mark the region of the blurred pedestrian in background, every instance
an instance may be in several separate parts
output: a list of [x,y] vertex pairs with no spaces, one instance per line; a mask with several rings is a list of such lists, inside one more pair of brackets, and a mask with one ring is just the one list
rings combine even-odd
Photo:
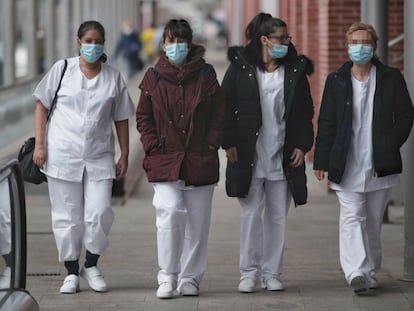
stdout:
[[198,296],[201,280],[206,268],[207,248],[214,188],[219,179],[219,160],[217,150],[220,147],[225,108],[223,96],[213,67],[205,62],[204,57],[205,51],[204,47],[193,43],[192,29],[186,20],[178,20],[172,19],[166,24],[163,36],[163,52],[155,67],[147,71],[140,85],[141,93],[136,114],[137,128],[140,133],[145,155],[143,166],[146,172],[148,180],[153,184],[154,190],[153,202],[156,213],[157,239],[159,272],[157,277],[159,286],[156,294],[158,298],[172,298],[176,289],[183,296]]
[[123,58],[127,72],[128,79],[130,79],[138,72],[143,69],[143,62],[140,55],[142,47],[139,31],[135,30],[131,21],[127,20],[123,24],[122,31],[119,37],[115,48],[114,55],[115,60],[121,53]]
[[[47,116],[64,67],[64,61],[60,60],[46,74],[37,86],[33,94],[36,101],[35,120],[35,136],[36,142],[33,160],[47,176],[52,212],[52,224],[60,261],[64,263],[68,273],[59,292],[70,294],[79,292],[79,275],[87,280],[91,288],[98,292],[107,292],[107,286],[97,265],[98,260],[108,246],[108,235],[114,219],[111,203],[111,194],[113,179],[124,177],[128,166],[129,140],[128,119],[134,114],[134,107],[128,92],[126,84],[118,71],[105,64],[106,57],[104,53],[105,33],[103,26],[98,21],[85,21],[78,29],[77,40],[80,56],[67,59],[67,69],[63,77],[56,104],[46,130]],[[112,125],[114,121],[121,152],[120,157],[115,165],[114,137]],[[79,259],[83,243],[86,249],[86,257],[84,265],[79,272]]]
[[357,294],[377,288],[376,274],[380,268],[382,255],[381,242],[381,228],[383,216],[391,189],[397,185],[402,168],[400,149],[408,137],[411,130],[413,119],[413,107],[404,79],[399,70],[382,64],[375,55],[378,38],[375,30],[371,25],[358,22],[351,25],[346,34],[346,46],[350,60],[327,77],[320,110],[314,160],[315,174],[318,180],[323,180],[327,172],[330,188],[336,192],[340,206],[339,232],[340,262],[347,282]]
[[238,291],[247,293],[254,292],[260,281],[262,288],[273,291],[284,290],[281,279],[287,215],[292,195],[295,205],[305,204],[307,200],[307,191],[305,169],[305,155],[313,145],[313,105],[307,75],[313,72],[313,63],[303,55],[298,56],[290,36],[285,22],[266,13],[260,13],[248,24],[245,33],[247,43],[246,47],[232,47],[227,51],[230,62],[222,83],[227,105],[223,144],[228,159],[226,171],[226,192],[231,197],[237,197],[242,209],[240,235],[240,271],[241,275]]
[[156,28],[152,25],[150,25],[150,26],[146,28],[141,32],[140,37],[141,41],[143,44],[143,48],[145,59],[145,63],[151,63],[156,60],[156,56],[154,48],[154,39],[156,32]]

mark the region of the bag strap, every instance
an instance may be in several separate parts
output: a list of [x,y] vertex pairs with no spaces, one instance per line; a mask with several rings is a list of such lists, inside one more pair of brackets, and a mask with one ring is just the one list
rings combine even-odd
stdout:
[[63,77],[64,77],[65,72],[67,68],[67,64],[68,62],[66,58],[64,61],[64,66],[60,79],[57,89],[55,93],[54,98],[52,102],[51,108],[49,110],[47,118],[47,121],[49,121],[52,112],[55,105],[56,105],[58,92],[60,89]]

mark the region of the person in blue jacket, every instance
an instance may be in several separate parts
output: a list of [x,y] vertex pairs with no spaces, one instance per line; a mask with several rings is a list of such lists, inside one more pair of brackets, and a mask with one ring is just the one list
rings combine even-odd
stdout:
[[143,62],[141,58],[140,54],[142,47],[142,43],[138,31],[134,30],[133,26],[131,21],[127,20],[123,22],[123,28],[116,45],[114,55],[115,60],[121,52],[124,60],[128,79],[130,79],[138,72],[143,69]]

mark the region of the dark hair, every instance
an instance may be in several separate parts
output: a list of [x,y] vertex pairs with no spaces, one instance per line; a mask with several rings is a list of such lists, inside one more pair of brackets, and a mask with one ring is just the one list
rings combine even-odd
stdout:
[[192,30],[189,24],[186,20],[182,19],[179,20],[175,19],[170,19],[167,23],[164,28],[163,37],[163,42],[165,42],[167,38],[170,39],[179,38],[184,39],[189,45],[190,43],[191,45],[193,36],[192,35]]
[[[256,66],[264,70],[264,65],[262,57],[262,45],[260,39],[262,35],[267,36],[273,33],[276,27],[287,27],[287,24],[281,19],[272,17],[269,13],[260,13],[254,17],[247,26],[245,32],[245,37],[247,42],[246,49],[247,57],[249,61],[252,65]],[[289,48],[292,47],[290,43]]]
[[79,27],[77,35],[79,39],[83,39],[82,38],[85,34],[87,31],[94,30],[98,31],[101,35],[103,39],[104,43],[105,41],[105,32],[104,28],[101,23],[97,22],[99,21],[89,20],[91,21],[86,21],[82,23]]
[[[77,34],[78,38],[81,39],[85,34],[87,32],[91,30],[95,30],[99,32],[102,37],[104,43],[105,41],[105,31],[103,25],[97,21],[93,20],[89,20],[82,23],[79,27]],[[102,62],[106,62],[108,56],[104,53],[101,57],[100,59]]]

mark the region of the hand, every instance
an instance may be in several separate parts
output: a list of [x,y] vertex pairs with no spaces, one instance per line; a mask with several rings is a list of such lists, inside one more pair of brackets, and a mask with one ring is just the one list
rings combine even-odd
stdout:
[[117,163],[116,168],[116,179],[120,179],[125,176],[128,166],[128,157],[126,156],[121,156]]
[[316,177],[319,181],[323,180],[325,177],[325,171],[321,170],[315,170],[314,173]]
[[304,152],[301,150],[297,148],[295,148],[290,158],[291,161],[290,166],[295,168],[298,167],[304,163]]
[[35,147],[33,155],[33,161],[39,168],[43,169],[43,166],[46,161],[47,157],[47,153],[43,145],[35,146]]
[[231,147],[226,150],[226,155],[228,159],[231,163],[237,162],[238,161],[237,148],[235,147]]

